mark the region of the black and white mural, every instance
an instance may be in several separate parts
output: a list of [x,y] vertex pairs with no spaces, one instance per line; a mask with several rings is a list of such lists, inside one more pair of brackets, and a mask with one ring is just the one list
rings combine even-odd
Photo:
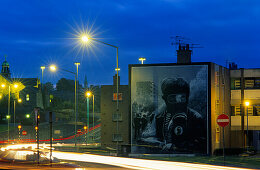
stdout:
[[131,131],[132,153],[152,153],[156,154],[161,153],[207,153],[207,145],[208,97],[208,65],[184,65],[162,66],[157,66],[131,67]]

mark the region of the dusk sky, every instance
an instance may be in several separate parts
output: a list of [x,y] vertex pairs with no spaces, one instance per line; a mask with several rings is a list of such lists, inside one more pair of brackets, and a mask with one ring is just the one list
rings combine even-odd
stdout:
[[[75,71],[74,61],[81,62],[79,73],[80,83],[82,83],[86,74],[89,84],[112,84],[112,77],[115,73],[116,63],[116,49],[96,43],[92,43],[92,48],[81,49],[76,38],[77,33],[87,29],[93,33],[93,37],[119,47],[119,65],[122,84],[128,84],[128,64],[138,64],[138,57],[147,57],[145,63],[169,63],[176,62],[176,46],[172,46],[170,37],[178,35],[186,37],[191,43],[200,44],[203,48],[194,49],[192,58],[192,62],[213,62],[225,66],[227,60],[237,63],[239,68],[260,68],[260,46],[259,42],[260,36],[259,32],[260,24],[260,0],[159,0],[155,1],[147,0],[32,0],[2,0],[0,4],[0,62],[4,62],[4,55],[7,54],[7,59],[10,64],[13,77],[41,77],[40,66],[55,63],[60,67],[68,70]],[[54,74],[46,70],[44,74],[44,81],[50,81],[54,83],[62,77],[73,79],[73,75],[60,71]]]

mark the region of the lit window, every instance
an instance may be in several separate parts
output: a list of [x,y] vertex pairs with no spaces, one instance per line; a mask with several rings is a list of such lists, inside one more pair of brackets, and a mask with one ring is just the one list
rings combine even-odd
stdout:
[[50,104],[53,100],[53,95],[48,96],[50,97]]
[[122,114],[120,113],[113,113],[112,116],[112,120],[115,121],[122,121]]
[[29,94],[26,94],[26,101],[29,101],[30,99],[30,98]]
[[220,131],[219,127],[216,127],[216,143],[219,143],[220,141]]
[[241,84],[240,79],[236,79],[238,80],[234,80],[236,81],[234,83],[235,89],[240,89],[241,88]]
[[113,141],[122,141],[122,135],[120,134],[113,134]]
[[235,116],[240,115],[241,111],[240,113],[240,106],[235,106]]

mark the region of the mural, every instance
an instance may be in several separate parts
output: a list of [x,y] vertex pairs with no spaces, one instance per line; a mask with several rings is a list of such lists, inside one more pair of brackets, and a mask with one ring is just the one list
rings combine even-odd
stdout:
[[208,65],[186,65],[160,66],[131,67],[131,72],[131,131],[132,153],[185,153],[207,153],[207,134],[208,88]]

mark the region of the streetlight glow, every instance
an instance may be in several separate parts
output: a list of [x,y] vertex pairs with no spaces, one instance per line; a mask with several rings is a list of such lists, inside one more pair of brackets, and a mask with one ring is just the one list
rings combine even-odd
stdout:
[[18,125],[18,129],[21,129],[23,127],[20,125]]
[[248,106],[250,105],[250,102],[246,101],[248,102],[245,102],[245,105]]
[[18,88],[18,84],[14,84],[14,88]]
[[26,118],[30,118],[30,114],[26,114]]
[[48,68],[50,68],[50,71],[55,72],[57,69],[58,68],[54,65],[52,65]]
[[19,98],[18,101],[18,103],[21,103],[22,101],[23,100]]
[[91,91],[87,91],[86,93],[86,97],[90,97],[92,94],[92,92]]
[[10,115],[6,115],[6,119],[10,119]]
[[81,41],[85,43],[88,42],[89,38],[85,35],[84,34],[81,38]]
[[1,84],[1,87],[4,88],[7,86],[5,84]]

